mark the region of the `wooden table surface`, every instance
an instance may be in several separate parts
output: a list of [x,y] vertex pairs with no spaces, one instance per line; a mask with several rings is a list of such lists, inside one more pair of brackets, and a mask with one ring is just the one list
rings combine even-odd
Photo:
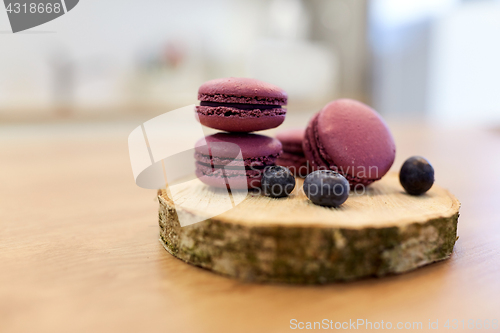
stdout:
[[[468,320],[500,320],[500,133],[476,129],[439,129],[422,126],[392,125],[398,148],[395,170],[410,155],[424,155],[434,164],[437,182],[455,194],[462,203],[457,242],[451,259],[401,275],[320,286],[308,286],[247,284],[186,264],[168,254],[158,240],[156,191],[138,188],[134,183],[128,155],[127,136],[141,121],[120,123],[78,124],[0,125],[0,332],[291,332],[290,321],[312,322],[324,319],[341,322],[360,319],[376,322],[423,322],[423,331],[427,331],[429,322],[438,320],[440,330],[449,331],[443,327],[447,319],[459,319],[459,332],[464,319],[467,332]],[[287,126],[296,124],[287,120]]]

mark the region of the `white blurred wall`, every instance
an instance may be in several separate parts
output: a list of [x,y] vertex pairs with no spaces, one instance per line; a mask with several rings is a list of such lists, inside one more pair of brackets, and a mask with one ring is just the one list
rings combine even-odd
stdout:
[[371,42],[374,55],[372,65],[372,93],[374,106],[389,118],[426,120],[438,125],[450,126],[493,125],[500,123],[500,84],[498,80],[500,73],[500,1],[493,0],[473,1],[447,0],[373,0],[371,8]]
[[[194,55],[202,50],[211,56],[210,52],[215,50],[214,56],[222,55],[229,59],[237,50],[242,41],[235,37],[249,35],[248,31],[252,31],[253,27],[246,22],[235,23],[236,18],[231,15],[232,6],[216,6],[224,1],[211,1],[219,10],[207,11],[201,0],[189,1],[158,1],[152,0],[139,2],[111,0],[105,2],[94,0],[86,0],[80,2],[75,9],[62,17],[23,33],[13,34],[6,33],[0,34],[0,111],[5,110],[30,111],[34,108],[41,112],[50,112],[58,93],[57,89],[58,68],[67,65],[74,82],[72,94],[73,102],[78,108],[91,109],[96,106],[101,110],[121,107],[128,101],[130,94],[128,85],[137,59],[143,49],[147,50],[151,46],[158,47],[161,43],[170,39],[183,39]],[[0,30],[10,30],[6,13],[0,10]],[[252,13],[255,9],[251,2],[243,2],[242,10]],[[234,25],[234,29],[224,29],[224,25]],[[223,38],[228,43],[217,43]]]
[[[12,35],[5,10],[0,11],[0,118],[57,114],[57,109],[68,109],[72,113],[120,113],[124,110],[151,107],[177,107],[195,102],[198,85],[209,79],[228,76],[253,76],[281,85],[293,96],[305,91],[305,98],[316,98],[318,92],[331,97],[335,86],[336,56],[320,44],[307,42],[307,16],[301,13],[302,0],[195,0],[185,1],[163,0],[127,1],[111,0],[104,1],[84,0],[62,17],[24,32]],[[279,68],[273,66],[276,56],[258,48],[268,40],[275,40],[272,50],[286,60],[298,59],[287,66],[284,60]],[[177,64],[169,64],[165,59],[166,48],[170,43],[179,49],[182,60]],[[298,76],[290,75],[285,79],[279,75],[284,71],[289,74],[299,70],[297,61],[304,63],[304,73]],[[322,70],[318,77],[316,94],[310,95],[311,77]],[[281,54],[283,44],[292,47],[295,54]]]
[[434,27],[431,43],[429,89],[429,116],[435,121],[452,125],[475,124],[487,124],[500,123],[500,2],[471,2],[457,8],[441,18]]

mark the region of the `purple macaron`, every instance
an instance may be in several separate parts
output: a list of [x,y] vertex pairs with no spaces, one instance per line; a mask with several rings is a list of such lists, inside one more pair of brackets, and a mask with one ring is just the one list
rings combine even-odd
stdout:
[[306,130],[305,138],[303,144],[304,153],[314,169],[330,169],[338,172],[345,176],[352,186],[359,184],[368,185],[384,176],[389,170],[395,160],[395,143],[392,135],[387,125],[377,112],[368,106],[360,102],[348,99],[340,99],[329,103],[311,119]]
[[246,78],[224,78],[208,81],[201,85],[198,92],[198,98],[201,104],[195,108],[200,123],[208,127],[230,132],[250,132],[264,130],[276,127],[283,123],[286,113],[286,109],[282,107],[287,104],[288,94],[280,88],[268,83],[254,79]]
[[276,138],[283,144],[283,152],[276,161],[276,164],[287,167],[295,176],[306,177],[311,171],[308,161],[304,155],[303,144],[305,133],[305,128],[294,128],[283,130],[277,133]]
[[197,142],[195,148],[196,174],[199,179],[206,184],[214,187],[235,189],[252,188],[259,188],[261,185],[261,178],[263,169],[267,166],[275,165],[276,160],[282,151],[282,144],[276,139],[261,135],[242,133],[217,133],[201,139]]

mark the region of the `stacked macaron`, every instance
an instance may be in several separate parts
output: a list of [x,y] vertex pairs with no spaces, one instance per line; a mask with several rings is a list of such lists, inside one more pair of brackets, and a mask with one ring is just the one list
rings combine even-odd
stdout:
[[283,152],[276,161],[276,164],[287,167],[295,176],[302,177],[306,177],[311,171],[306,157],[303,150],[303,144],[305,133],[305,128],[293,128],[283,130],[277,133],[276,138],[283,144]]
[[199,179],[210,186],[235,189],[242,188],[257,188],[261,186],[261,178],[263,169],[267,166],[274,165],[282,150],[280,141],[266,136],[248,133],[277,127],[285,120],[286,110],[282,107],[287,104],[287,93],[280,88],[271,84],[254,79],[244,78],[225,78],[208,81],[199,88],[198,95],[201,104],[196,107],[196,116],[201,124],[211,128],[226,131],[202,138],[195,146],[196,172]]
[[311,118],[307,127],[303,144],[304,153],[314,170],[322,169],[336,171],[345,177],[353,188],[359,184],[366,186],[383,177],[389,170],[395,160],[395,142],[387,125],[377,112],[368,106],[360,102],[348,99],[340,99],[331,102]]

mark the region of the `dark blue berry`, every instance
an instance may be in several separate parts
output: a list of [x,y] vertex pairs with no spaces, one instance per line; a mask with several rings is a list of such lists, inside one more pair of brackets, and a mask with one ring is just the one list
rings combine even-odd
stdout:
[[407,159],[402,166],[399,177],[400,177],[400,182],[403,187],[408,194],[415,195],[420,195],[428,191],[432,186],[434,182],[434,170],[432,166],[425,158],[418,156],[414,156]]
[[315,204],[330,207],[338,207],[346,201],[349,195],[349,191],[350,187],[347,179],[337,172],[329,170],[319,170],[309,174],[306,178],[303,185],[303,189],[308,198]]
[[284,197],[289,195],[293,190],[295,186],[295,178],[288,168],[281,166],[269,166],[264,169],[262,177],[261,185],[264,195],[275,198]]

